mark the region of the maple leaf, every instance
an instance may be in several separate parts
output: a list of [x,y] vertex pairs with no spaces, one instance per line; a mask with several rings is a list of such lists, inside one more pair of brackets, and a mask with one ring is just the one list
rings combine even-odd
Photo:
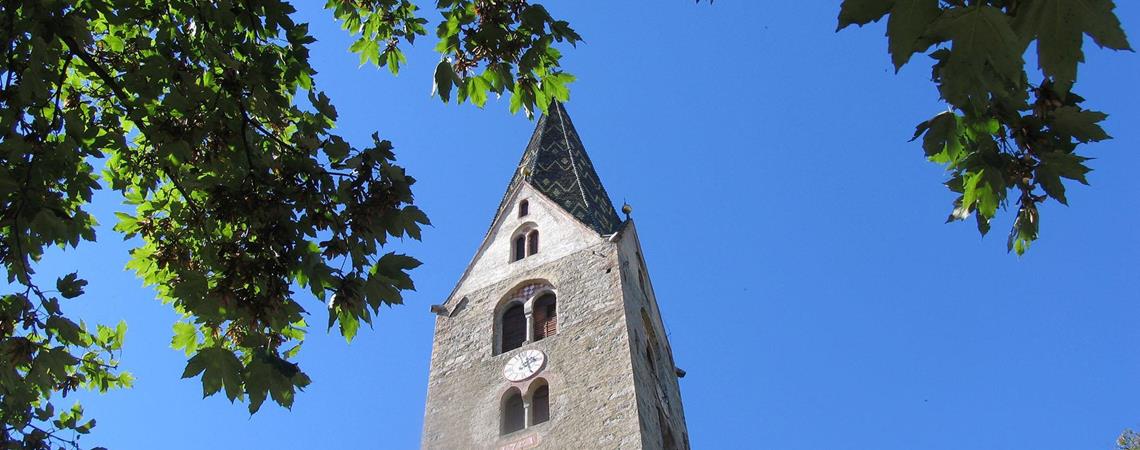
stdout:
[[950,103],[964,109],[971,105],[984,104],[988,99],[986,94],[1003,92],[1005,83],[1015,83],[1022,78],[1024,62],[1021,56],[1019,39],[1011,27],[1009,18],[999,9],[988,6],[952,9],[940,16],[931,26],[929,34],[936,42],[951,41],[952,48],[941,72],[943,97]]
[[1082,46],[1084,33],[1088,35],[1100,46],[1118,50],[1132,50],[1119,20],[1113,12],[1115,5],[1112,0],[1026,0],[1020,3],[1013,26],[1023,41],[1022,48],[1026,47],[1033,39],[1037,39],[1038,66],[1046,75],[1053,78],[1057,92],[1063,95],[1070,90],[1077,77],[1077,65],[1085,60]]

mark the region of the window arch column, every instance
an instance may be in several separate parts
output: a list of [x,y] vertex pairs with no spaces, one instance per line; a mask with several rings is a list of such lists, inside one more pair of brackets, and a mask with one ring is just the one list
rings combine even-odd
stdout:
[[534,326],[534,315],[533,306],[531,303],[527,303],[524,310],[525,314],[526,326],[526,339],[525,344],[529,344],[535,341]]
[[532,404],[532,400],[531,396],[526,396],[523,398],[524,420],[524,428],[528,428],[534,425],[533,416],[532,418],[533,411]]

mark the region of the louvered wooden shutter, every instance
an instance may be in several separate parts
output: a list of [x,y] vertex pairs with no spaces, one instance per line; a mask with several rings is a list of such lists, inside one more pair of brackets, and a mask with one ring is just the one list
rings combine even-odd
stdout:
[[556,299],[553,294],[545,294],[535,302],[534,309],[534,328],[535,340],[539,340],[549,336],[554,335],[557,331],[557,314]]

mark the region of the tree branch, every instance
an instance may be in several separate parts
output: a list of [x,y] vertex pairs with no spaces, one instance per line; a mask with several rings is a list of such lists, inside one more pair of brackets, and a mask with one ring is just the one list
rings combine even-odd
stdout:
[[[100,65],[98,61],[70,36],[62,36],[61,38],[68,48],[86,64],[111,90],[114,96],[118,98],[132,120],[140,124],[146,124],[145,120],[138,116],[131,102],[131,98],[116,80]],[[201,215],[202,211],[174,175],[167,167],[161,169],[178,192],[183,196],[187,203],[195,213]],[[140,127],[139,131],[146,135],[145,127]]]

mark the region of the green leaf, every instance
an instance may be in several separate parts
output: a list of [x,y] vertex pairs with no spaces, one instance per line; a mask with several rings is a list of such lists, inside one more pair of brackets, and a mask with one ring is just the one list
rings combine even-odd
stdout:
[[114,336],[114,341],[111,347],[112,350],[116,350],[120,349],[122,345],[125,341],[125,335],[127,330],[127,326],[125,322],[121,320],[120,322],[116,324]]
[[841,6],[838,21],[837,31],[841,30],[852,24],[862,26],[871,22],[877,21],[887,14],[895,4],[895,0],[844,0]]
[[958,220],[964,220],[969,216],[970,212],[975,211],[987,218],[992,218],[999,204],[999,193],[996,188],[987,178],[989,174],[984,169],[977,172],[969,174],[965,177],[962,187],[963,191],[959,204],[951,218]]
[[453,86],[459,85],[459,80],[450,63],[447,59],[443,59],[438,64],[435,71],[433,88],[432,90],[433,94],[438,94],[441,99],[446,103],[450,100],[450,94]]
[[1115,5],[1112,0],[1020,0],[1014,21],[1014,25],[1023,42],[1023,48],[1037,38],[1038,65],[1046,75],[1054,79],[1056,89],[1063,97],[1077,79],[1077,65],[1084,61],[1083,44],[1083,35],[1088,34],[1099,46],[1119,50],[1131,49],[1118,17],[1114,14]]
[[262,359],[255,356],[245,368],[246,390],[249,396],[248,410],[250,414],[254,414],[259,411],[260,407],[268,396],[271,379],[278,375],[271,365],[261,360]]
[[74,427],[75,431],[81,434],[88,434],[95,427],[96,421],[95,419],[91,419],[84,424]]
[[892,57],[892,61],[897,71],[910,60],[912,55],[927,48],[932,44],[924,36],[931,23],[938,18],[942,11],[937,0],[896,0],[894,7],[891,11],[887,26],[888,44],[888,50]]
[[990,231],[991,227],[990,223],[990,219],[982,214],[975,214],[977,228],[980,234],[984,237]]
[[1007,251],[1014,251],[1019,256],[1024,254],[1028,249],[1031,243],[1037,239],[1039,227],[1039,217],[1038,212],[1035,206],[1031,204],[1029,205],[1023,205],[1020,207],[1007,241]]
[[1041,161],[1037,168],[1036,175],[1036,180],[1049,196],[1066,205],[1068,204],[1065,195],[1065,188],[1062,182],[1061,177],[1077,181],[1083,184],[1088,185],[1085,175],[1092,170],[1083,164],[1088,158],[1062,152],[1052,152],[1041,155]]
[[216,393],[224,387],[228,398],[232,401],[243,393],[241,376],[242,364],[232,351],[219,347],[208,347],[200,350],[188,362],[181,378],[190,378],[202,374],[203,397],[207,397]]
[[191,323],[179,322],[173,325],[174,335],[171,344],[171,348],[183,350],[188,357],[198,351],[198,338],[197,327]]
[[379,44],[373,40],[364,38],[360,38],[350,47],[350,51],[359,54],[359,63],[362,66],[370,62],[377,64],[379,60]]
[[478,107],[482,108],[485,104],[487,99],[487,94],[490,87],[489,83],[482,77],[476,76],[478,77],[471,77],[463,81],[466,87],[467,85],[467,93],[472,103]]
[[919,125],[916,130],[914,138],[924,134],[923,149],[929,160],[944,164],[956,163],[962,154],[963,146],[958,127],[960,118],[953,113],[945,112],[936,116],[932,119]]
[[929,34],[936,42],[949,41],[953,44],[947,59],[941,67],[940,73],[942,97],[958,108],[983,110],[988,103],[988,93],[1001,95],[1008,83],[1021,83],[1024,63],[1022,59],[1020,41],[1012,28],[1008,17],[999,9],[989,6],[950,9],[933,22]]
[[358,331],[361,323],[357,317],[345,308],[337,308],[337,319],[339,326],[340,332],[347,342],[351,343]]
[[275,402],[284,407],[291,408],[293,402],[295,390],[302,389],[309,384],[309,378],[294,364],[274,355],[264,354],[258,354],[253,357],[246,369],[247,389],[250,395],[249,411],[252,414],[258,411],[268,394]]
[[52,330],[54,333],[63,343],[73,345],[83,345],[86,334],[81,327],[69,319],[59,316],[52,316],[48,318],[45,323],[47,329]]
[[400,289],[404,289],[415,290],[411,278],[407,275],[407,271],[419,267],[422,263],[416,259],[407,255],[392,253],[388,253],[381,257],[373,268],[372,273],[386,278],[391,281],[394,286]]
[[1064,136],[1069,136],[1081,142],[1093,142],[1106,140],[1111,138],[1098,123],[1108,118],[1106,114],[1097,111],[1083,110],[1075,106],[1065,106],[1053,111],[1051,127],[1055,132]]
[[403,52],[397,48],[386,49],[384,53],[385,59],[385,65],[389,68],[390,72],[394,75],[398,74],[401,65],[406,62],[406,58]]
[[79,359],[68,353],[62,345],[54,348],[39,351],[32,365],[42,367],[43,371],[55,379],[60,380],[67,376],[67,368],[75,365],[79,363]]
[[81,296],[84,292],[83,288],[89,283],[85,280],[78,278],[77,273],[73,272],[61,278],[57,279],[56,287],[62,297],[69,299]]
[[120,349],[125,338],[126,326],[125,321],[120,321],[114,329],[103,325],[97,325],[97,340],[99,344],[110,350],[116,350]]

